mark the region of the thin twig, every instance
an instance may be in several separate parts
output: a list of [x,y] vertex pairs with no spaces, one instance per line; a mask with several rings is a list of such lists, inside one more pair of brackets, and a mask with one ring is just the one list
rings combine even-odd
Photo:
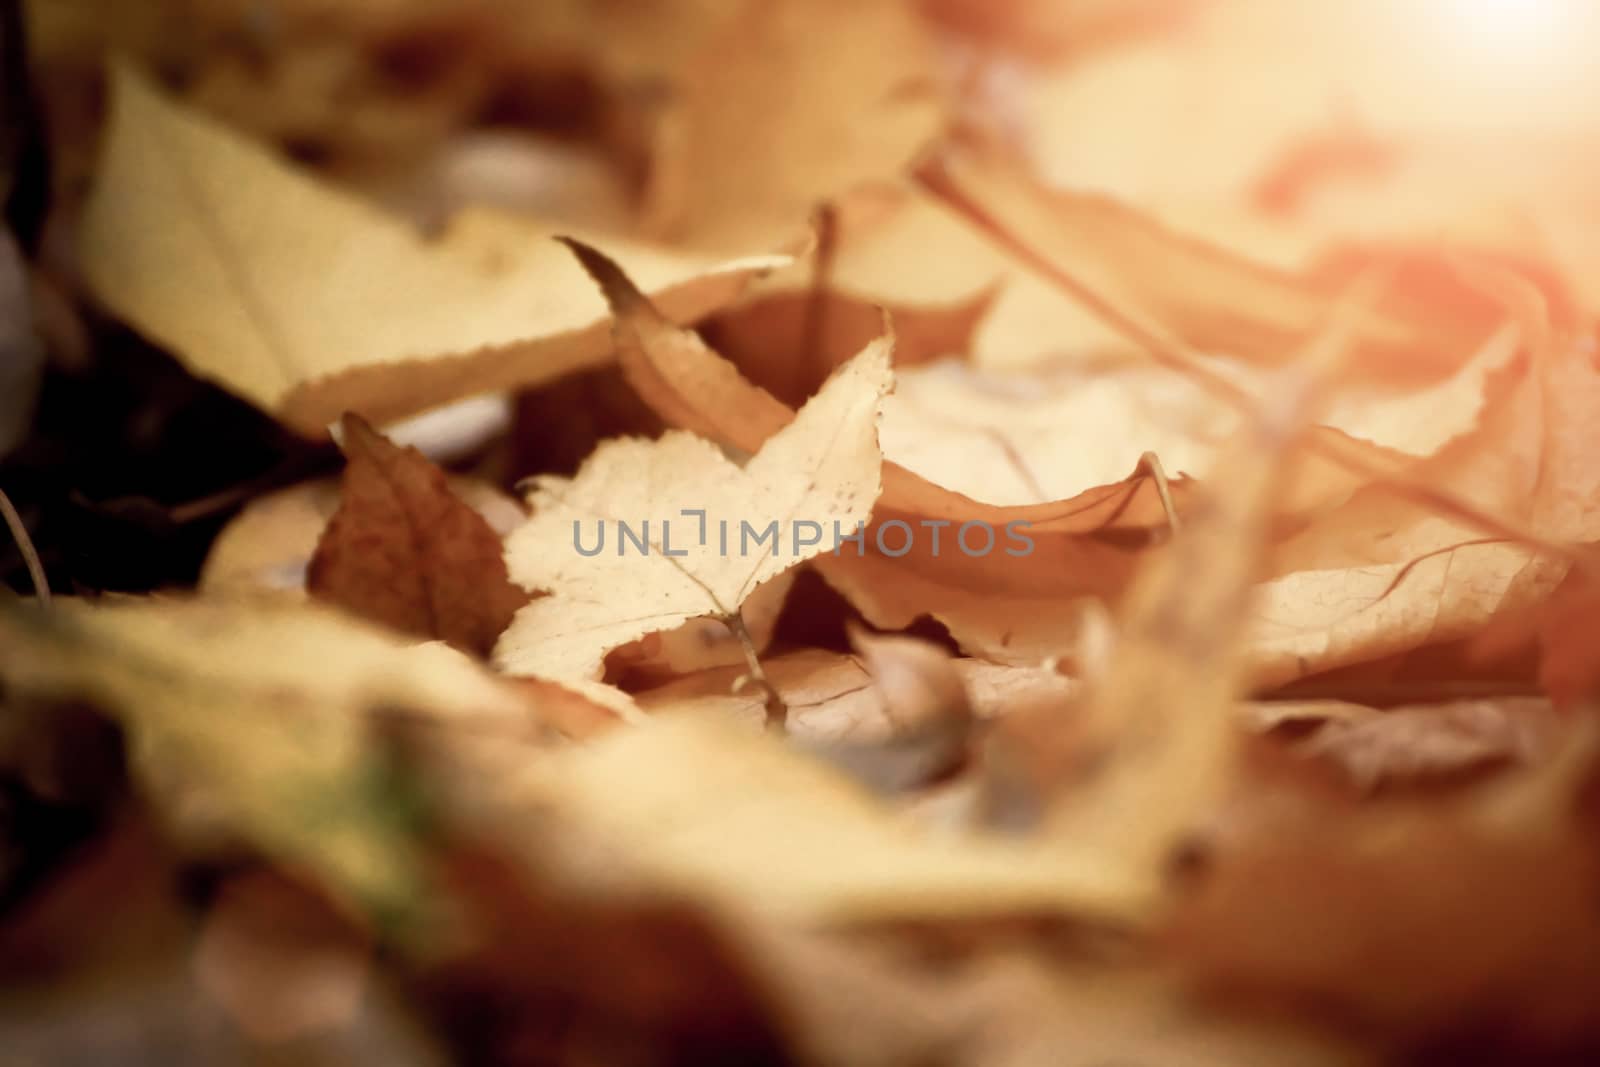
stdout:
[[746,660],[749,678],[763,689],[766,723],[769,729],[782,729],[787,722],[788,709],[760,662],[753,639],[741,614],[736,611],[724,617],[724,622],[740,643]]
[[48,607],[51,602],[51,595],[46,575],[37,552],[21,517],[4,491],[0,489],[0,511],[22,555],[37,597],[41,605]]

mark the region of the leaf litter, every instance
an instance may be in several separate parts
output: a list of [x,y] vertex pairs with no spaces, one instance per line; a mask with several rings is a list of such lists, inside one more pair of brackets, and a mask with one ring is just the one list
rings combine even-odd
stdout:
[[[139,545],[71,541],[27,505],[58,443],[45,434],[0,459],[19,594],[0,602],[0,1023],[36,1061],[192,1062],[977,1064],[1586,1062],[1600,1046],[1594,541],[1600,537],[1590,200],[1592,70],[1575,58],[1600,26],[1561,0],[1529,4],[1565,33],[1468,37],[1458,12],[1420,21],[1372,2],[1288,16],[1264,0],[1127,4],[630,0],[624,3],[226,3],[161,1],[98,25],[83,3],[30,11],[34,62],[59,165],[46,243],[21,242],[47,358],[41,413],[63,374],[100,382],[143,345],[306,439],[338,438],[289,481],[242,473],[171,582],[83,588],[62,559],[137,557]],[[199,413],[185,398],[157,402],[129,432],[158,437]],[[172,524],[165,501],[110,476],[62,494],[142,500]],[[427,412],[449,453],[410,449],[401,419]],[[1354,110],[1331,127],[1320,102],[1337,96]]]

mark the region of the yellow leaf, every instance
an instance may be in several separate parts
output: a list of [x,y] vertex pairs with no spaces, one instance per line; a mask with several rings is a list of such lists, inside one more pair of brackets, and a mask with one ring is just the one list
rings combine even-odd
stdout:
[[201,602],[130,601],[92,606],[66,602],[47,612],[0,600],[0,675],[12,693],[46,699],[85,699],[124,724],[135,767],[178,827],[205,840],[242,838],[285,861],[312,869],[336,890],[368,906],[393,912],[420,903],[419,858],[396,807],[400,798],[385,791],[386,762],[372,730],[372,716],[383,711],[515,738],[532,734],[532,704],[516,689],[443,646],[409,646],[378,630],[318,607],[275,601],[244,607]]
[[653,442],[637,439],[614,440],[598,448],[574,479],[540,478],[529,502],[534,516],[508,538],[507,555],[513,581],[552,593],[522,608],[496,648],[496,662],[509,671],[558,679],[589,680],[598,677],[605,653],[640,637],[701,616],[730,617],[759,586],[804,560],[833,549],[835,530],[848,537],[867,519],[881,488],[877,422],[883,397],[890,385],[889,340],[874,343],[834,375],[788,426],[771,437],[741,469],[708,440],[679,430]]
[[[115,70],[113,112],[97,180],[82,221],[80,252],[86,277],[101,301],[144,333],[174,351],[191,368],[308,433],[318,433],[345,409],[380,423],[472,394],[541,382],[610,358],[604,305],[548,229],[529,221],[481,212],[458,218],[442,241],[430,243],[402,223],[289,167],[261,147],[164,98],[129,69]],[[676,318],[693,319],[733,299],[751,275],[784,263],[782,256],[722,261],[607,240]]]
[[680,93],[663,126],[649,194],[649,214],[656,233],[710,247],[744,247],[751,241],[769,241],[803,227],[815,203],[840,194],[859,182],[895,176],[939,133],[944,115],[934,41],[911,9],[897,0],[770,0],[749,5],[690,62]]
[[885,920],[1051,914],[1128,923],[1140,919],[1151,899],[1119,872],[1115,853],[1100,856],[1053,844],[1032,846],[987,836],[954,837],[916,829],[840,775],[766,735],[696,716],[667,716],[631,730],[614,731],[590,745],[557,753],[530,772],[516,788],[522,799],[548,804],[582,828],[620,846],[647,870],[710,899],[806,923],[839,924]]

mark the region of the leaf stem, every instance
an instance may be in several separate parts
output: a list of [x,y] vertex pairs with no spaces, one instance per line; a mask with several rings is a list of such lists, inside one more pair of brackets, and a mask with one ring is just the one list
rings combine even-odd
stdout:
[[724,622],[740,643],[747,665],[750,679],[763,689],[767,729],[780,730],[787,724],[788,708],[763,668],[752,637],[741,613],[737,610],[723,617]]

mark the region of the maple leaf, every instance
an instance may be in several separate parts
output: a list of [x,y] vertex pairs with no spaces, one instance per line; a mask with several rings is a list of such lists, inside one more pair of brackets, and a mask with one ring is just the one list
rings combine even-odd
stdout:
[[506,553],[513,580],[551,593],[521,609],[495,650],[495,662],[510,672],[559,679],[597,679],[606,652],[643,636],[703,615],[732,619],[757,587],[806,559],[833,548],[834,524],[847,537],[867,518],[880,489],[877,420],[883,396],[890,386],[889,340],[875,342],[834,375],[791,424],[771,438],[742,467],[727,459],[715,444],[689,433],[671,432],[659,440],[621,439],[602,444],[573,479],[540,478],[528,502],[534,516],[508,538]]
[[[380,422],[481,392],[545,381],[610,358],[603,307],[544,229],[526,221],[480,211],[457,219],[441,242],[429,243],[406,225],[277,161],[265,149],[164,98],[129,69],[117,67],[105,152],[82,221],[79,248],[87,279],[100,299],[139,330],[169,347],[191,367],[311,435],[348,409]],[[783,257],[722,261],[614,242],[678,316],[692,319],[732,299],[752,274],[786,263]]]
[[[873,515],[875,525],[899,520],[915,528],[924,520],[956,526],[973,521],[1002,532],[1012,522],[1026,523],[1041,543],[1026,559],[995,553],[979,558],[937,547],[930,538],[914,539],[909,552],[897,558],[847,552],[819,559],[818,567],[877,627],[904,628],[924,614],[946,623],[967,650],[999,658],[1036,659],[1055,654],[1076,616],[1072,598],[1117,590],[1131,573],[1135,550],[1099,539],[1074,536],[1118,525],[1140,530],[1165,521],[1155,489],[1143,474],[1070,500],[1029,507],[988,506],[937,486],[891,462],[883,464],[884,490]],[[749,381],[694,333],[671,324],[614,262],[593,249],[572,241],[570,245],[600,286],[616,315],[619,365],[642,399],[670,424],[692,430],[741,451],[752,452],[795,419],[794,410]]]
[[669,675],[688,675],[718,667],[737,664],[747,669],[750,648],[759,654],[770,644],[798,572],[790,571],[760,585],[744,602],[739,611],[745,633],[733,633],[725,621],[715,618],[690,619],[677,628],[650,634],[633,645],[617,650],[607,661],[636,676]]
[[415,449],[396,446],[355,415],[344,416],[342,444],[349,459],[341,492],[341,504],[324,531],[308,569],[307,587],[312,596],[402,632],[445,641],[471,653],[486,655],[529,595],[508,579],[500,537],[480,514],[450,491],[444,472]]

